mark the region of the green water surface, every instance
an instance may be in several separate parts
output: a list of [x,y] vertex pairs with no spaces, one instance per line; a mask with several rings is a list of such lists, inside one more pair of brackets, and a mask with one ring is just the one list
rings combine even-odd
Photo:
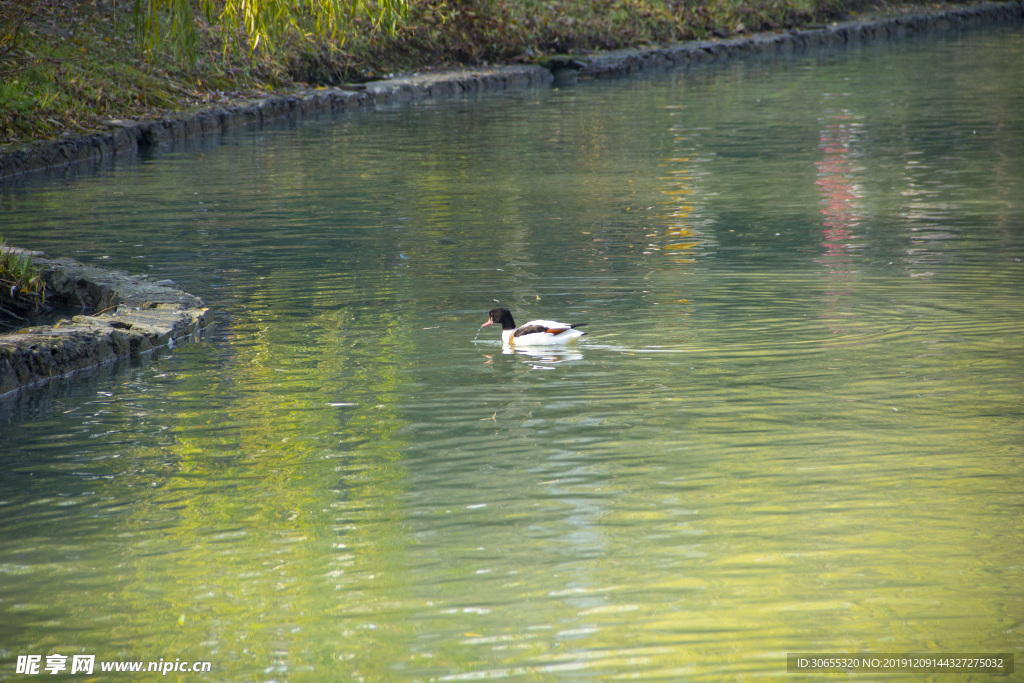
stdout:
[[[211,673],[159,677],[189,681],[746,680],[785,676],[788,652],[1024,652],[1024,69],[1024,33],[998,30],[770,61],[755,60],[617,81],[348,115],[167,150],[150,158],[3,191],[0,232],[13,244],[178,281],[210,304],[219,324],[199,344],[35,389],[0,402],[0,680],[33,680],[15,673],[18,656],[92,654],[99,660],[210,661]],[[562,352],[503,353],[495,328],[478,329],[497,301],[517,315],[588,323],[588,336]],[[939,674],[908,674],[906,680],[952,680]]]

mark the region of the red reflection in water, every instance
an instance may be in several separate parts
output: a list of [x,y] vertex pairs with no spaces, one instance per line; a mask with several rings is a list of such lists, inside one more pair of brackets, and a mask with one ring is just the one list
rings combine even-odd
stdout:
[[857,176],[862,169],[855,162],[855,147],[860,126],[856,117],[848,113],[837,113],[828,120],[819,136],[819,148],[824,156],[816,164],[819,173],[815,183],[823,198],[822,246],[823,254],[815,261],[822,264],[829,285],[824,297],[825,306],[821,315],[834,335],[845,332],[842,321],[848,318],[849,312],[843,310],[842,301],[851,294],[849,285],[855,271],[853,254],[856,236],[854,231],[862,219],[859,206],[862,192],[857,182]]

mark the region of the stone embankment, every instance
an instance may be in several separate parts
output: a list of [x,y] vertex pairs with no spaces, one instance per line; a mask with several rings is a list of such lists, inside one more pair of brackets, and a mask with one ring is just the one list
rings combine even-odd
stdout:
[[71,259],[50,259],[40,252],[22,252],[30,255],[46,281],[47,301],[65,310],[74,309],[93,313],[79,315],[52,325],[25,328],[9,334],[0,335],[0,395],[34,384],[123,358],[133,358],[154,350],[196,337],[208,325],[207,310],[199,298],[184,292],[171,281],[152,282],[144,277],[88,266]]
[[660,48],[611,52],[590,58],[579,74],[600,77],[618,77],[655,69],[674,68],[743,57],[793,54],[808,50],[820,50],[846,46],[866,45],[873,42],[901,40],[915,35],[946,34],[984,26],[1001,25],[1018,25],[1024,22],[1024,2],[1016,0],[1010,2],[995,2],[916,13],[880,17],[868,20],[839,22],[823,26],[779,33],[764,33],[711,41],[693,41]]
[[440,74],[421,74],[346,88],[326,88],[234,104],[167,119],[139,121],[110,120],[110,130],[81,137],[34,143],[0,150],[0,180],[36,171],[66,167],[84,161],[99,161],[119,155],[134,155],[149,148],[203,135],[218,135],[239,127],[259,127],[273,120],[305,117],[428,99],[445,99],[485,92],[570,83],[578,78],[620,76],[666,68],[703,64],[739,57],[793,53],[811,49],[826,49],[883,40],[895,40],[914,35],[963,30],[982,25],[1021,23],[1024,19],[1024,1],[1014,0],[940,9],[927,12],[880,17],[864,21],[850,21],[806,29],[722,39],[682,42],[669,46],[545,60],[544,65],[537,64],[461,70]]
[[552,79],[550,72],[536,65],[528,65],[413,76],[349,87],[316,89],[297,94],[242,101],[233,105],[204,110],[177,118],[138,121],[109,120],[110,130],[80,137],[10,146],[0,152],[0,180],[38,171],[67,167],[80,162],[99,161],[121,155],[132,156],[149,149],[201,136],[216,136],[241,128],[259,128],[272,121],[292,119],[297,120],[317,115],[332,114],[430,98],[448,98],[468,94],[537,87],[549,84]]

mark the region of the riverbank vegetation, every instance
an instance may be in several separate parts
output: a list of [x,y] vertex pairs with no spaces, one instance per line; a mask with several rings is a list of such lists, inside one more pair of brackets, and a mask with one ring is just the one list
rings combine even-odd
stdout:
[[888,0],[344,0],[133,0],[0,0],[0,144],[80,134],[106,128],[116,119],[136,119],[201,108],[221,102],[302,88],[382,78],[394,73],[469,65],[531,61],[555,53],[578,53],[812,25],[847,16],[856,11],[881,11],[899,8]]
[[45,305],[46,295],[46,285],[41,273],[32,261],[31,256],[19,251],[8,248],[3,237],[0,237],[0,330],[28,320],[31,315],[37,312]]

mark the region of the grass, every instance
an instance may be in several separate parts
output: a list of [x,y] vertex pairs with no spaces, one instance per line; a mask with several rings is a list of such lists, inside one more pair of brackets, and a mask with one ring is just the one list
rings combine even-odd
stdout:
[[380,31],[373,19],[364,15],[348,20],[334,40],[318,38],[312,28],[295,21],[275,39],[273,50],[261,45],[250,51],[246,35],[225,35],[223,27],[197,22],[196,50],[188,59],[168,41],[139,39],[132,13],[133,0],[1,0],[0,11],[0,144],[74,135],[107,128],[110,119],[137,119],[193,110],[221,102],[314,86],[379,78],[392,73],[467,65],[533,61],[550,54],[587,52],[705,37],[797,27],[824,22],[860,9],[885,8],[897,0],[412,0],[403,21],[390,32]]
[[155,117],[169,111],[185,111],[234,97],[251,96],[282,84],[282,79],[274,76],[272,64],[227,53],[209,37],[199,60],[193,67],[169,44],[163,42],[144,50],[139,46],[130,10],[131,2],[108,0],[77,2],[70,0],[43,0],[35,4],[20,27],[16,49],[0,57],[0,143],[52,138],[102,129],[108,119]]
[[32,315],[45,305],[46,295],[46,285],[41,273],[34,265],[30,256],[7,248],[4,238],[0,237],[0,324],[6,320],[26,320],[26,316]]

